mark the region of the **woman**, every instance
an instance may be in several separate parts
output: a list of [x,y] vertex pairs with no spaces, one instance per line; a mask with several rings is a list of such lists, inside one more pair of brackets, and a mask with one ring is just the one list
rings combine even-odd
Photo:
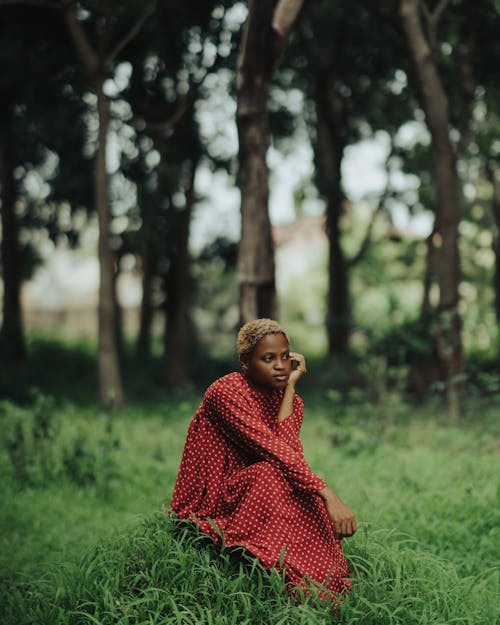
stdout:
[[356,523],[353,513],[319,476],[314,474],[304,458],[299,433],[303,418],[303,402],[295,392],[295,386],[306,370],[304,356],[289,351],[289,340],[282,327],[271,319],[257,319],[244,325],[238,333],[237,348],[243,373],[231,373],[219,379],[209,387],[190,425],[170,508],[181,518],[188,518],[196,522],[201,530],[218,543],[222,535],[227,547],[242,546],[259,559],[267,569],[283,567],[290,585],[307,589],[312,580],[326,587],[330,595],[340,595],[350,587],[348,566],[341,550],[341,539],[355,533]]

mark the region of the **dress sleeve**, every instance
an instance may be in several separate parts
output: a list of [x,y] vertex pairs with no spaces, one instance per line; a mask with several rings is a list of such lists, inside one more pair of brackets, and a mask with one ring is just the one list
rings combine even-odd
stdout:
[[207,415],[217,429],[239,446],[250,449],[263,459],[283,471],[284,475],[294,487],[311,492],[317,492],[326,486],[325,482],[313,473],[303,456],[302,452],[295,449],[286,442],[285,438],[275,433],[257,416],[253,414],[250,402],[246,395],[239,389],[224,385],[213,384],[208,390],[205,396],[205,400],[208,408]]
[[303,449],[301,441],[299,437],[300,430],[303,420],[304,413],[303,410],[303,401],[299,396],[295,394],[293,400],[293,411],[288,417],[283,420],[278,422],[276,432],[280,438],[286,442],[293,450],[303,456]]

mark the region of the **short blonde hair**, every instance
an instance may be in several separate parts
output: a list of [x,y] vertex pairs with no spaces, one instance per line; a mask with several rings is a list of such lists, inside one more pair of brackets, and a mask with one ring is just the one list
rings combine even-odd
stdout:
[[237,349],[239,358],[250,355],[260,339],[270,334],[283,334],[289,343],[289,338],[287,334],[277,321],[266,318],[262,318],[246,322],[239,330],[237,338]]

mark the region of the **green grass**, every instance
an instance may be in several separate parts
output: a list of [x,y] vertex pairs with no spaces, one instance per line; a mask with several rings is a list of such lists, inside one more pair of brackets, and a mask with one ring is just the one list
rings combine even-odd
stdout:
[[174,522],[162,514],[155,514],[132,529],[96,546],[77,564],[55,568],[39,580],[37,585],[19,583],[5,607],[4,616],[7,623],[49,623],[54,625],[87,623],[238,624],[244,623],[305,624],[322,624],[336,620],[343,623],[403,623],[407,624],[494,623],[494,607],[491,603],[492,593],[498,586],[498,574],[491,572],[474,577],[460,578],[452,564],[418,550],[408,537],[380,530],[368,535],[365,531],[353,541],[349,550],[356,586],[349,598],[335,610],[308,597],[299,605],[283,592],[284,580],[278,572],[265,572],[257,561],[249,558],[239,551],[218,550],[188,524]]
[[[257,562],[238,552],[220,551],[186,523],[173,522],[165,512],[173,486],[188,422],[200,396],[173,396],[144,405],[134,403],[120,413],[104,413],[90,403],[82,407],[68,400],[53,404],[40,395],[29,407],[3,402],[0,459],[0,474],[2,603],[0,610],[5,625],[38,624],[230,624],[303,625],[339,622],[348,624],[497,625],[499,613],[499,440],[495,398],[470,397],[464,404],[464,422],[450,426],[438,401],[415,407],[390,394],[377,403],[369,402],[365,393],[355,392],[345,397],[309,392],[302,438],[308,460],[355,510],[361,529],[344,546],[352,568],[353,590],[343,605],[334,610],[307,597],[299,606],[283,590],[283,578],[276,572],[266,573]],[[17,446],[19,476],[16,480],[5,442],[14,440],[21,429],[24,443]]]

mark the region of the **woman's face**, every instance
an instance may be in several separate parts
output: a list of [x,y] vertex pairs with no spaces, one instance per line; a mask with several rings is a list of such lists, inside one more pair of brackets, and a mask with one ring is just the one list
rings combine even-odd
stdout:
[[249,380],[256,389],[266,393],[269,393],[277,389],[284,389],[290,376],[292,364],[290,358],[288,341],[283,333],[267,335],[260,339],[253,351],[250,355],[242,359],[242,364]]

